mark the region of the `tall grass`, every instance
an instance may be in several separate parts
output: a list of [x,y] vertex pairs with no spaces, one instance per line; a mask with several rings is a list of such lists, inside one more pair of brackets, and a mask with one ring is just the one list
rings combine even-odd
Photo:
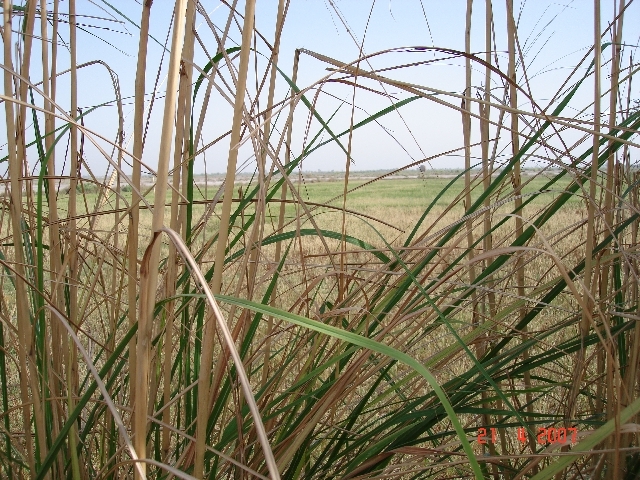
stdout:
[[[362,39],[359,58],[336,58],[311,50],[280,51],[290,1],[279,0],[273,33],[255,29],[255,2],[224,4],[229,16],[218,26],[199,2],[176,0],[166,48],[168,62],[161,133],[146,133],[155,102],[147,102],[148,74],[156,69],[147,56],[153,2],[142,2],[131,142],[125,141],[123,103],[113,65],[109,66],[118,112],[111,141],[84,125],[95,111],[80,107],[77,96],[85,89],[77,62],[80,4],[54,1],[51,13],[47,2],[3,3],[5,150],[0,219],[0,402],[0,472],[6,478],[576,478],[633,479],[640,475],[638,432],[640,354],[638,232],[640,212],[637,134],[640,122],[632,87],[637,68],[622,28],[628,3],[615,4],[614,17],[602,22],[599,1],[594,1],[594,46],[565,78],[546,107],[532,95],[514,5],[467,0],[465,52],[443,47],[400,47],[366,55]],[[409,171],[451,153],[463,156],[465,166],[429,195],[427,204],[392,207],[407,184],[383,174],[360,184],[351,168],[357,135],[400,115],[414,103],[445,108],[461,116],[456,149],[411,161],[396,171]],[[392,58],[399,67],[406,52],[464,66],[464,92],[451,92],[400,80],[372,67],[373,58]],[[347,166],[339,184],[305,185],[304,159],[335,147]],[[196,163],[220,142],[229,142],[224,186],[200,188]],[[216,115],[216,95],[233,107],[227,134],[208,139],[206,121]],[[327,86],[346,89],[347,121],[322,101]],[[84,151],[90,142],[110,165],[108,176],[98,182]],[[250,150],[256,162],[252,177],[237,193],[238,155]],[[360,93],[374,92],[389,100],[385,107],[358,118]],[[508,65],[499,65],[494,29],[497,22],[506,25]],[[330,71],[311,85],[298,84],[307,62],[317,62]],[[552,442],[539,432],[549,429],[577,432],[574,440]],[[484,53],[475,54],[470,40],[476,27],[485,33]],[[143,168],[153,170],[153,202],[142,175]],[[145,142],[159,142],[157,161],[145,155]],[[472,25],[473,8],[485,11],[483,28]],[[294,54],[293,72],[285,71],[278,60]],[[70,91],[60,96],[58,81],[69,76]],[[303,146],[295,147],[294,127],[304,131]],[[67,53],[72,66],[68,72],[57,67]],[[218,42],[213,50],[201,39],[205,32]],[[136,23],[107,2],[114,16]],[[533,158],[540,164],[534,172],[523,168]],[[348,28],[336,4],[327,5]],[[480,442],[479,429],[487,429],[489,443]],[[580,95],[593,84],[592,101]],[[238,47],[228,40],[236,34],[243,39]]]

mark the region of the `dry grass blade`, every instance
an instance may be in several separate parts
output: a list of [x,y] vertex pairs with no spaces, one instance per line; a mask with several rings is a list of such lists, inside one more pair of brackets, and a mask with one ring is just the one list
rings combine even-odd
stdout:
[[236,348],[231,332],[207,282],[183,241],[177,233],[169,228],[164,227],[160,230],[167,234],[189,266],[192,274],[198,281],[206,296],[209,305],[215,317],[217,324],[221,331],[227,347],[234,361],[245,397],[254,420],[257,435],[264,453],[265,461],[272,479],[276,480],[280,478],[277,466],[260,414],[258,407],[255,401],[251,386],[239,354]]
[[[27,292],[23,281],[24,275],[24,255],[22,249],[15,248],[15,257],[17,274],[16,285],[16,301],[19,338],[19,354],[20,370],[24,373],[20,377],[20,386],[23,408],[23,428],[26,433],[30,429],[31,419],[30,409],[31,395],[33,395],[34,416],[41,420],[39,400],[39,392],[28,352],[32,351],[31,328],[29,317],[29,307],[27,303]],[[16,137],[8,134],[9,166],[11,189],[11,221],[14,245],[22,245],[21,226],[22,182],[20,181],[22,166],[21,160],[18,156]],[[12,77],[10,70],[12,70],[11,47],[11,18],[12,2],[5,2],[3,6],[3,19],[4,63],[8,68],[4,72],[5,113],[7,132],[16,132],[16,124],[14,120],[13,96]],[[35,464],[33,442],[31,435],[25,435],[30,469],[35,470]],[[31,393],[29,393],[28,381],[30,381]],[[44,427],[40,423],[37,427]]]
[[[185,25],[186,0],[178,0],[175,5],[175,19],[169,66],[169,77],[167,85],[160,150],[158,164],[153,217],[151,226],[154,236],[145,254],[141,268],[140,290],[141,288],[136,359],[136,372],[134,422],[136,448],[141,458],[146,458],[146,436],[150,362],[152,326],[156,292],[158,281],[158,268],[160,257],[160,243],[155,241],[164,221],[165,202],[167,187],[171,143],[174,125],[175,101],[180,65],[179,59],[182,51]],[[144,463],[142,469],[145,470]]]
[[138,463],[140,458],[135,449],[132,441],[128,434],[126,427],[106,387],[94,365],[90,356],[78,338],[76,334],[65,317],[52,306],[48,306],[49,310],[57,317],[67,331],[75,346],[80,352],[91,374],[97,384],[103,398],[113,416],[114,420],[134,462],[134,469],[141,478],[146,478],[145,471],[141,463]]
[[[144,2],[142,11],[135,84],[135,108],[134,115],[132,184],[133,189],[132,198],[132,206],[129,218],[128,238],[127,242],[128,248],[128,259],[129,271],[136,279],[138,276],[138,264],[139,226],[140,218],[139,207],[140,193],[141,161],[143,149],[143,136],[144,100],[149,26],[152,2]],[[138,291],[136,282],[128,282],[127,301],[129,308],[128,316],[130,328],[137,322],[137,303]],[[136,337],[131,340],[129,348],[129,367],[131,378],[137,378],[136,367]],[[131,393],[131,403],[135,404],[135,392]]]
[[[5,478],[288,478],[596,478],[629,480],[640,475],[637,417],[640,362],[640,203],[638,83],[636,3],[619,0],[566,6],[551,2],[473,1],[426,10],[422,2],[325,3],[232,1],[213,5],[183,0],[151,3],[31,1],[2,4],[4,134],[0,147],[0,387],[0,477]],[[426,25],[433,46],[422,46]],[[324,38],[334,28],[336,42]]]
[[231,212],[231,203],[233,196],[235,176],[243,113],[245,92],[246,87],[251,38],[253,27],[255,8],[254,0],[247,0],[242,33],[242,41],[238,80],[236,87],[236,96],[234,104],[234,111],[229,150],[229,157],[227,163],[227,171],[220,226],[220,234],[216,251],[216,258],[214,274],[212,281],[213,291],[219,294],[224,266],[224,258],[229,228],[229,219]]

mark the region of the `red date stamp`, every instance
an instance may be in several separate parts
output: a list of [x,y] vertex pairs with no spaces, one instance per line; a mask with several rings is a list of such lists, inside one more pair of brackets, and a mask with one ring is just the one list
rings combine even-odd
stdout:
[[[576,427],[538,427],[537,432],[536,440],[539,445],[554,444],[559,444],[576,443],[578,431]],[[479,444],[497,443],[499,429],[495,427],[482,427],[478,429],[477,440]],[[521,442],[526,444],[529,440],[529,432],[524,427],[517,427],[516,431],[517,439]]]

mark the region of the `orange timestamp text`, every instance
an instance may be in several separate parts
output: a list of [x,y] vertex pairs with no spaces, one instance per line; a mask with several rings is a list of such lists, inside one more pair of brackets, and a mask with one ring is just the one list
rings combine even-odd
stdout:
[[[559,444],[576,443],[578,430],[574,427],[561,427],[557,428],[553,427],[539,427],[536,440],[538,444],[544,445],[549,444]],[[496,427],[482,427],[478,429],[477,440],[479,444],[497,443],[499,429]],[[529,441],[527,428],[519,427],[516,430],[517,439],[524,444]]]

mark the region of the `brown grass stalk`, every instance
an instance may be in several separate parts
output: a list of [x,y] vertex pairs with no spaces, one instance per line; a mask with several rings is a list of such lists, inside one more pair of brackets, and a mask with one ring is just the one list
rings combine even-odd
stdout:
[[[69,286],[69,315],[76,325],[79,320],[78,297],[79,273],[78,253],[77,214],[77,192],[80,162],[78,148],[78,129],[76,123],[72,122],[70,126],[69,148],[71,161],[70,165],[68,211],[68,231],[69,239],[65,257],[68,258],[69,272],[68,280]],[[77,49],[76,5],[75,0],[69,0],[68,10],[69,20],[70,80],[71,85],[70,100],[71,105],[70,112],[71,118],[75,120],[78,115]],[[77,398],[78,380],[78,370],[76,348],[69,342],[66,363],[67,397],[68,410],[72,412],[75,408],[75,398]],[[75,424],[69,431],[69,444],[73,475],[76,480],[80,479],[80,461],[77,454],[78,433]]]
[[[26,117],[28,97],[27,89],[31,60],[31,53],[36,10],[35,2],[30,2],[27,6],[24,38],[21,52],[22,62],[20,69],[20,77],[18,97],[22,102],[17,110],[15,137],[18,160],[24,169],[25,177],[29,174],[26,147]],[[40,451],[40,460],[45,457],[47,452],[46,433],[43,405],[41,401],[41,391],[43,391],[44,379],[40,380],[36,366],[36,349],[33,337],[33,326],[24,329],[29,332],[30,336],[25,338],[27,344],[28,366],[30,370],[31,394],[33,398],[34,423]],[[30,181],[23,180],[27,202],[33,205],[33,189]],[[28,214],[30,216],[29,223],[35,225],[34,209],[30,208]],[[22,246],[17,248],[26,248],[21,239],[19,243],[14,244]],[[21,184],[20,189],[21,196],[23,191]]]
[[[491,183],[491,170],[489,148],[490,136],[489,125],[491,102],[491,92],[492,54],[493,50],[492,39],[492,29],[493,19],[492,4],[491,0],[486,0],[485,5],[485,61],[484,96],[485,104],[480,104],[480,115],[482,120],[480,122],[482,165],[484,190],[487,190]],[[483,248],[485,252],[491,251],[492,247],[491,221],[491,212],[488,208],[484,215],[484,221],[483,225],[484,229]],[[489,300],[488,305],[488,309],[485,309],[484,316],[488,315],[495,316],[496,310],[495,301],[495,294],[490,290],[487,295]],[[484,202],[485,207],[489,207],[492,198],[487,197]],[[490,276],[488,280],[489,285],[493,284]],[[486,259],[488,263],[492,259]]]
[[[214,294],[219,294],[221,289],[224,260],[229,231],[229,223],[233,193],[238,152],[237,146],[240,141],[250,49],[254,23],[255,5],[255,0],[247,0],[245,8],[240,59],[232,124],[232,129],[225,182],[225,190],[219,226],[214,268],[211,288]],[[199,376],[198,405],[196,432],[196,452],[194,470],[196,478],[202,478],[204,474],[204,446],[206,442],[206,431],[210,397],[210,380],[213,358],[213,349],[215,334],[215,324],[211,312],[205,324],[203,337],[203,354]]]
[[[583,301],[585,308],[582,313],[580,328],[582,342],[576,361],[568,406],[568,416],[572,417],[576,407],[575,403],[579,388],[585,368],[585,352],[584,341],[591,327],[592,313],[594,309],[595,288],[597,281],[597,262],[596,266],[596,274],[594,275],[593,249],[596,241],[595,225],[596,217],[597,199],[596,195],[598,170],[599,140],[598,133],[600,129],[601,111],[601,68],[602,64],[600,14],[600,0],[594,0],[594,100],[593,104],[594,120],[593,148],[587,205],[587,224],[585,254],[584,285]],[[602,360],[598,360],[598,371],[602,371]],[[595,467],[598,473],[604,465],[604,462]],[[601,393],[602,385],[600,381],[597,387],[598,392]],[[596,413],[600,413],[602,407],[598,405]]]
[[[593,250],[595,242],[595,223],[597,195],[598,156],[599,150],[599,138],[597,134],[600,128],[601,104],[601,48],[600,25],[600,0],[594,0],[594,100],[593,104],[594,110],[594,124],[593,149],[590,180],[589,185],[587,230],[584,279],[585,289],[585,304],[590,312],[593,308],[594,289],[595,279],[593,275]],[[582,317],[581,328],[582,336],[586,335],[590,327],[588,313],[584,312]],[[581,369],[583,365],[578,365],[577,371]]]
[[[175,172],[180,166],[181,172],[179,176],[181,183],[173,181],[172,202],[178,202],[177,195],[181,187],[182,199],[188,198],[188,179],[189,163],[192,159],[190,155],[190,137],[188,133],[192,127],[191,122],[193,83],[193,74],[195,38],[197,34],[195,22],[195,17],[198,6],[197,2],[194,2],[193,11],[190,10],[191,5],[187,5],[187,29],[185,33],[185,49],[182,59],[180,94],[184,95],[184,99],[178,103],[178,109],[182,108],[184,113],[177,118],[183,118],[182,135],[176,134],[176,140],[175,151],[180,150],[180,159],[174,158]],[[176,225],[177,229],[186,241],[187,227],[187,206],[185,202],[180,204]],[[174,201],[173,192],[177,193]],[[194,142],[194,149],[198,142]]]
[[[595,241],[594,225],[595,221],[596,195],[598,164],[599,141],[597,133],[600,125],[600,99],[601,69],[600,4],[599,0],[594,0],[594,100],[593,104],[594,112],[594,122],[593,147],[590,182],[587,203],[587,226],[585,251],[584,290],[584,301],[587,308],[583,311],[580,326],[581,335],[583,339],[589,333],[594,294],[592,286],[593,263],[592,254]],[[581,347],[577,356],[567,409],[566,416],[572,419],[574,412],[576,399],[583,372],[585,355],[584,347]]]
[[[491,0],[485,0],[485,66],[484,89],[484,104],[479,104],[481,121],[479,123],[480,129],[481,145],[483,188],[488,191],[491,183],[491,171],[489,153],[489,140],[491,91],[492,55],[493,50],[492,37],[492,30],[493,16]],[[491,217],[492,213],[489,207],[492,197],[487,197],[484,201],[485,211],[483,217],[483,253],[492,251],[493,246],[491,228],[492,230]],[[489,290],[486,295],[487,299],[482,301],[482,310],[479,320],[482,324],[486,318],[494,318],[496,314],[496,299],[493,290],[493,276],[488,276],[487,281]],[[486,350],[487,341],[481,341],[478,345],[479,357],[483,356]],[[484,426],[491,424],[491,417],[486,413],[483,417]],[[488,447],[491,455],[497,455],[495,444],[490,443]],[[492,260],[492,256],[483,261],[484,269]],[[491,465],[494,476],[498,474],[497,465]],[[490,408],[490,403],[483,403],[484,408]],[[483,398],[487,398],[487,394],[483,393]]]
[[[516,54],[517,32],[513,8],[513,0],[506,0],[508,43],[508,76],[511,81],[509,85],[509,102],[513,109],[518,109],[518,96],[516,68]],[[519,214],[515,216],[515,234],[517,238],[523,234],[523,219],[521,189],[522,184],[521,163],[519,159],[514,165],[512,176],[513,194],[515,198],[514,205]],[[510,113],[511,133],[511,153],[515,157],[520,150],[519,119],[518,114]],[[522,255],[516,259],[516,273],[517,293],[520,298],[526,298],[525,283],[525,269]],[[525,397],[527,405],[527,411],[530,415],[526,420],[532,425],[534,421],[533,415],[533,397],[531,393],[532,382],[530,372],[526,371],[523,379],[526,392]],[[518,314],[521,321],[528,311],[524,302],[519,309]],[[534,438],[530,435],[529,444],[532,453],[536,453],[536,443]],[[529,357],[529,350],[524,350],[522,359],[526,361]],[[538,469],[537,465],[532,468],[532,473],[536,474]],[[523,332],[526,337],[527,327],[523,327]]]
[[[51,302],[59,311],[63,311],[64,294],[61,280],[62,276],[60,234],[58,222],[57,199],[57,190],[54,177],[55,167],[55,159],[54,138],[49,135],[44,138],[45,149],[48,154],[47,162],[48,182],[49,223],[50,253],[49,258],[50,264]],[[40,0],[41,46],[44,100],[45,120],[45,132],[55,131],[55,119],[53,102],[55,101],[55,79],[56,75],[55,58],[52,52],[52,62],[50,66],[49,55],[47,10],[46,0]],[[62,344],[62,334],[52,312],[50,319],[48,351],[47,356],[50,360],[50,365],[48,383],[52,397],[60,397],[62,393],[61,385],[58,379],[62,377],[62,368],[63,360],[60,355],[60,348]],[[53,437],[58,435],[63,419],[62,410],[57,402],[52,402],[52,409],[54,413],[54,420],[51,427]],[[58,467],[62,472],[62,459],[59,459]],[[56,11],[52,20],[56,25]],[[48,75],[50,67],[52,76]]]
[[[146,437],[151,339],[156,291],[158,283],[158,269],[161,243],[156,240],[164,222],[164,207],[167,189],[169,164],[175,117],[176,101],[176,94],[184,36],[186,9],[184,0],[177,0],[175,6],[175,16],[168,73],[167,90],[165,101],[155,190],[153,215],[151,228],[154,236],[145,254],[146,260],[141,267],[140,280],[141,295],[136,354],[136,374],[134,420],[135,448],[140,458],[146,458]],[[136,472],[136,479],[143,478]]]
[[[631,392],[637,392],[638,372],[640,369],[640,328],[636,328],[633,336],[633,340],[630,346],[631,354],[625,380],[625,390],[631,394]],[[630,303],[640,306],[640,286],[637,280],[637,276],[640,269],[636,258],[631,262],[629,276],[633,276],[635,281],[631,281]],[[640,210],[640,201],[637,188],[630,195],[630,203],[636,211]],[[632,227],[630,239],[632,245],[637,245],[639,240],[639,226],[637,222]],[[633,173],[629,172],[629,182],[636,182],[640,181],[640,175],[637,171]]]
[[[65,273],[62,263],[62,254],[64,247],[59,226],[57,222],[59,216],[58,211],[57,195],[58,189],[54,178],[56,165],[56,154],[52,137],[48,136],[45,142],[48,147],[49,155],[47,168],[50,175],[49,184],[49,208],[52,222],[56,219],[56,223],[50,226],[52,248],[50,257],[55,254],[56,258],[51,260],[52,270],[56,274],[54,282],[58,287],[57,304],[63,312],[64,296],[63,281]],[[64,376],[63,367],[68,349],[68,336],[59,326],[59,322],[52,322],[51,333],[52,353],[53,357],[52,361],[54,368],[51,375],[55,375],[56,388],[60,397],[65,388],[62,380]],[[57,91],[57,81],[59,73],[57,68],[58,50],[58,42],[54,41],[51,44],[51,59],[50,92],[49,97],[51,101],[49,114],[45,116],[45,121],[49,118],[49,124],[45,123],[50,129],[47,131],[54,131],[56,123],[55,106]],[[56,39],[59,32],[59,20],[60,0],[54,0],[53,5],[52,28],[51,39]],[[64,417],[61,404],[56,402],[60,418],[59,422],[61,427]],[[58,471],[63,471],[65,459],[58,457]],[[62,348],[52,348],[57,344]]]
[[[262,136],[263,142],[258,147],[259,154],[257,156],[258,182],[259,191],[256,203],[254,222],[249,239],[249,258],[247,284],[247,299],[252,300],[256,284],[256,276],[260,257],[261,243],[264,233],[264,227],[266,203],[266,190],[268,186],[268,180],[265,172],[266,168],[267,152],[271,130],[271,115],[265,119]],[[266,111],[270,112],[273,108],[277,71],[276,66],[278,62],[281,36],[286,16],[285,1],[279,0],[276,20],[275,37],[270,61],[271,65],[268,92]],[[250,312],[245,310],[242,314],[243,330],[240,336],[244,337],[249,324]]]
[[[139,204],[141,199],[139,194],[141,179],[141,160],[143,152],[144,113],[146,70],[150,17],[152,0],[144,0],[142,8],[135,85],[134,115],[133,126],[132,188],[132,203],[129,215],[127,249],[129,277],[138,279],[139,220],[140,222]],[[129,280],[127,289],[128,299],[128,312],[129,326],[132,327],[138,320],[137,302],[138,292],[138,282]],[[129,345],[129,369],[131,378],[137,378],[136,371],[136,336],[134,336]],[[130,388],[130,404],[133,408],[135,402],[135,388]]]
[[[620,0],[618,8],[619,13],[612,29],[613,42],[611,46],[612,50],[611,65],[611,78],[609,98],[609,116],[608,125],[615,125],[617,115],[618,87],[621,60],[620,55],[625,5],[624,0]],[[621,382],[619,357],[616,361],[617,356],[612,357],[608,355],[607,376],[607,419],[614,418],[619,419],[621,397],[623,393],[619,388]],[[606,178],[604,196],[604,224],[606,229],[612,229],[614,220],[614,166],[615,154],[611,153],[607,160]],[[620,451],[607,455],[611,468],[607,468],[607,479],[612,480],[624,476],[624,454]],[[601,284],[601,292],[608,292],[609,276],[612,270],[610,262],[606,262],[602,265]],[[600,297],[601,304],[600,309],[604,314],[602,321],[611,327],[611,317],[607,312],[605,302],[606,294]],[[619,428],[608,442],[608,447],[619,450],[621,441]],[[603,256],[607,256],[611,249],[603,251]],[[611,148],[614,144],[610,139],[607,145]],[[632,399],[625,399],[626,404],[630,403]],[[611,350],[616,352],[612,343]]]
[[[210,72],[207,84],[207,87],[202,104],[195,136],[194,139],[194,148],[195,150],[201,141],[201,136],[207,109],[209,105],[211,93],[216,75],[218,72],[218,64],[215,64]],[[233,15],[229,13],[222,36],[218,39],[217,34],[216,34],[219,44],[218,51],[223,53],[231,23],[232,25]],[[198,11],[204,18],[212,32],[216,33],[216,28],[204,9],[198,3]],[[233,11],[238,1],[234,0],[231,6],[231,10]],[[202,152],[196,152],[195,155],[197,155]]]
[[[344,298],[346,286],[345,283],[345,268],[346,256],[344,252],[346,251],[346,210],[348,187],[350,168],[352,160],[351,154],[353,143],[353,132],[355,108],[355,100],[358,83],[358,76],[360,68],[360,60],[363,56],[364,43],[366,36],[366,28],[362,41],[359,47],[359,52],[358,59],[355,66],[355,70],[351,100],[351,110],[347,148],[347,152],[345,162],[345,172],[343,180],[343,190],[342,199],[341,232],[342,238],[340,247],[341,249],[339,274],[338,283],[338,295],[336,303],[341,304]],[[336,375],[339,375],[339,366],[337,363],[336,368]],[[368,27],[371,14],[370,10],[367,26]],[[373,10],[373,3],[371,8]]]
[[[268,115],[264,121],[261,144],[257,146],[258,153],[256,157],[257,161],[259,191],[256,201],[254,221],[249,240],[249,246],[243,262],[248,258],[247,299],[252,300],[256,286],[256,280],[261,251],[261,240],[264,235],[264,225],[266,213],[266,193],[271,176],[266,177],[266,168],[267,152],[271,131],[271,115]],[[266,111],[270,113],[273,108],[281,37],[290,0],[279,0],[276,19],[275,36],[270,61],[270,73]],[[242,324],[241,338],[244,338],[249,327],[251,315],[250,311],[246,310],[242,312],[239,322]],[[265,347],[264,362],[262,366],[263,372],[262,378],[266,380],[265,373],[269,371],[269,355],[270,348]],[[242,286],[242,275],[236,287]],[[280,256],[280,250],[277,246],[276,257]],[[243,264],[241,271],[246,271],[247,265]],[[269,341],[270,329],[268,326],[267,341]],[[275,287],[271,298],[275,298],[276,291]],[[286,188],[284,183],[283,190],[286,199]],[[281,202],[281,213],[285,205]],[[232,308],[231,315],[236,311]],[[273,164],[270,172],[273,173]],[[248,441],[252,444],[253,438]]]
[[[268,378],[270,367],[271,346],[273,327],[273,317],[268,317],[263,360],[262,385],[264,386]],[[291,146],[293,122],[295,107],[294,96],[292,95],[290,103],[290,110],[286,125],[285,158],[285,164],[289,163],[291,159]],[[287,182],[283,182],[281,192],[277,231],[282,232],[284,227],[287,196]],[[294,53],[293,69],[291,78],[294,85],[297,81],[299,60],[300,56],[300,52],[297,48]],[[274,264],[278,265],[281,259],[282,246],[282,242],[278,241],[275,246],[274,260]],[[270,300],[270,305],[275,307],[277,295],[277,283],[272,293]],[[266,427],[270,430],[269,422]]]
[[233,194],[238,151],[237,146],[240,140],[244,103],[244,98],[246,91],[246,83],[255,8],[255,1],[249,0],[246,4],[242,36],[242,40],[238,79],[236,86],[236,91],[232,129],[225,182],[225,187],[215,260],[215,266],[212,281],[212,287],[215,294],[219,293],[221,288],[224,258],[228,238],[229,220]]
[[[170,217],[170,229],[181,233],[182,225],[180,213],[184,211],[185,206],[180,204],[179,192],[182,185],[186,186],[184,179],[184,169],[189,153],[189,135],[190,120],[192,85],[192,68],[194,48],[194,36],[195,2],[188,2],[186,14],[186,24],[182,65],[180,79],[176,119],[176,132],[174,146],[174,162],[172,180],[173,188],[171,194]],[[164,365],[163,404],[169,404],[171,397],[171,370],[173,355],[173,329],[175,315],[174,311],[175,301],[171,300],[168,304],[165,311],[164,344]],[[170,243],[168,255],[164,297],[169,299],[176,294],[176,281],[178,270],[176,246]],[[165,426],[162,431],[162,442],[163,458],[168,459],[171,437],[171,430]],[[163,413],[163,420],[168,426],[171,422],[171,408],[166,408]],[[187,193],[183,187],[183,195]]]
[[[29,307],[27,303],[26,287],[23,280],[25,275],[24,266],[24,257],[22,249],[21,214],[22,194],[21,169],[21,163],[18,155],[15,136],[8,133],[7,138],[7,143],[9,155],[9,169],[11,193],[10,214],[14,246],[14,256],[16,275],[15,285],[16,293],[19,368],[21,372],[20,379],[20,388],[22,400],[22,408],[24,439],[28,456],[29,467],[34,471],[35,467],[33,440],[31,434],[31,398],[29,390],[30,380],[32,389],[36,385],[35,393],[37,396],[37,380],[31,378],[28,365],[28,349],[31,345],[31,329]],[[13,63],[11,55],[12,9],[12,1],[3,3],[3,18],[4,66],[4,93],[6,98],[5,103],[5,119],[8,132],[16,132],[13,103],[7,99],[13,97],[13,81],[11,72]]]
[[[462,104],[463,116],[462,114],[465,164],[465,173],[464,177],[465,187],[465,198],[464,202],[465,210],[469,209],[471,205],[471,150],[470,146],[471,140],[471,115],[470,117],[471,105],[472,73],[470,56],[471,54],[471,33],[473,0],[467,0],[465,35],[465,51],[466,55],[465,60],[465,97]],[[469,280],[470,285],[475,284],[476,273],[473,260],[474,254],[472,247],[474,243],[472,218],[466,222],[467,238],[467,245],[470,250]],[[472,293],[473,313],[473,317],[472,322],[475,327],[478,323],[477,300],[477,292]],[[478,346],[477,356],[481,356],[482,352]]]

